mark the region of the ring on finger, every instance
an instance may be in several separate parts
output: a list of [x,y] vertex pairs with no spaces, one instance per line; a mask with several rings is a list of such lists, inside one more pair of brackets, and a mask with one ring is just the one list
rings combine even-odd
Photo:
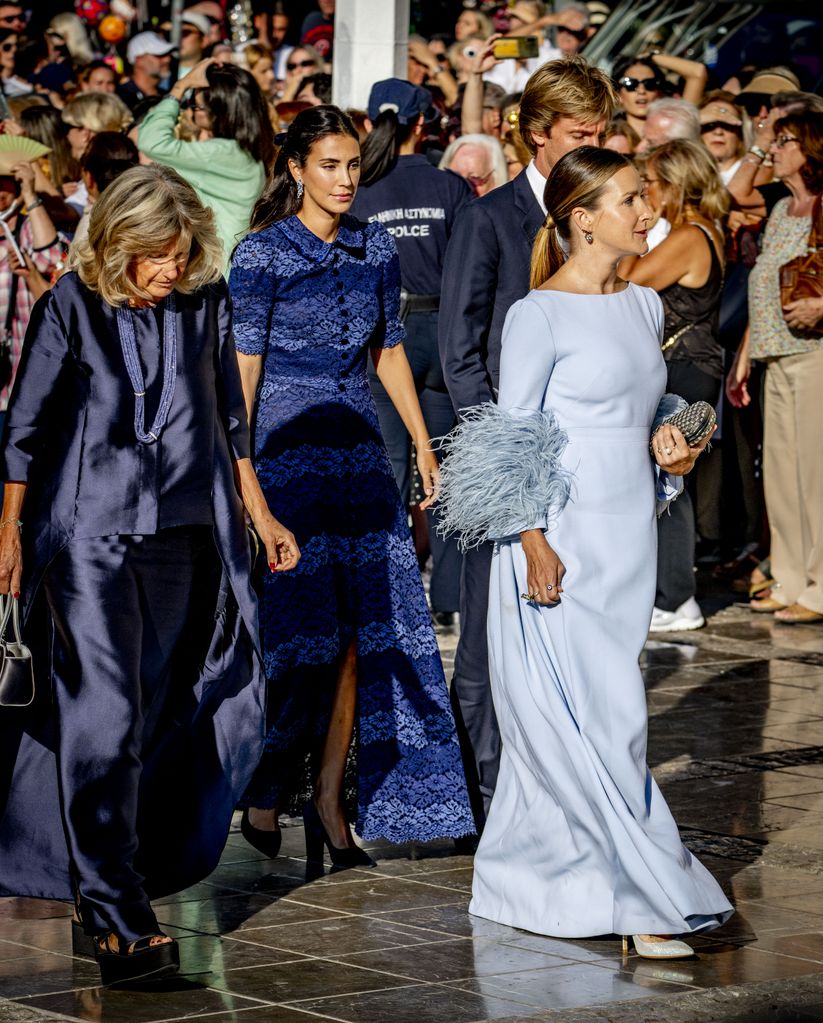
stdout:
[[547,585],[547,589],[550,593],[553,589],[553,585],[550,583],[548,583]]
[[672,453],[672,449],[670,447],[666,447],[664,450],[664,451],[666,455],[670,455]]

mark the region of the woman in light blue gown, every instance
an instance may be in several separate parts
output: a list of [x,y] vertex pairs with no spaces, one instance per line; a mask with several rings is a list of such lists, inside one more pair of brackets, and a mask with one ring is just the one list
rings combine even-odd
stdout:
[[[622,281],[616,270],[622,256],[645,253],[650,211],[640,191],[640,179],[628,158],[587,146],[566,155],[550,174],[545,193],[549,216],[535,246],[531,292],[510,310],[504,330],[498,404],[475,408],[449,438],[441,488],[446,527],[461,533],[465,543],[496,539],[491,574],[488,627],[492,689],[504,746],[498,783],[476,857],[471,914],[558,938],[630,934],[639,953],[660,959],[692,955],[691,947],[670,936],[705,931],[724,922],[733,910],[716,882],[681,842],[675,822],[646,765],[647,710],[639,660],[650,622],[655,592],[656,554],[655,514],[678,490],[702,448],[689,448],[679,430],[666,423],[653,436],[653,460],[648,446],[667,379],[660,346],[664,312],[655,291]],[[570,247],[565,263],[556,234]]]

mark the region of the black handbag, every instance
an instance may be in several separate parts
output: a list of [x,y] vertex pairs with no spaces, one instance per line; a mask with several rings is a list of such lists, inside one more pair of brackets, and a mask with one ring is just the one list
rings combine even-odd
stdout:
[[[0,596],[0,707],[11,708],[29,707],[33,702],[35,689],[31,652],[21,639],[19,601],[10,595]],[[11,621],[13,637],[9,640],[6,634]]]

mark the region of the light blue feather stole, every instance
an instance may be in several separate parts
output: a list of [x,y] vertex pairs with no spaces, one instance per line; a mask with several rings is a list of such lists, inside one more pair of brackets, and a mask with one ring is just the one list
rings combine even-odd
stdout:
[[[655,463],[656,483],[656,513],[658,518],[666,511],[674,500],[682,493],[684,486],[683,477],[670,474]],[[688,407],[688,403],[681,396],[671,393],[666,393],[661,398],[653,421],[651,433],[653,434],[666,418]]]
[[568,440],[551,412],[532,413],[504,411],[491,402],[465,409],[458,425],[435,445],[446,454],[441,465],[437,504],[441,515],[437,530],[443,535],[457,534],[462,550],[470,549],[487,541],[512,536],[526,529],[537,528],[546,529],[556,519],[568,500],[573,475],[559,463]]

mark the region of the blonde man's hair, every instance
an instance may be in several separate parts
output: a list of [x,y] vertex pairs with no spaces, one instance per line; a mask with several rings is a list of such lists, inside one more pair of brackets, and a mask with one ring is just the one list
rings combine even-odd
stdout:
[[151,296],[136,285],[132,269],[137,260],[166,252],[174,243],[190,252],[185,269],[174,287],[178,292],[191,293],[221,278],[224,261],[223,250],[215,229],[212,211],[203,206],[193,188],[172,169],[156,164],[128,169],[108,186],[92,207],[87,238],[77,246],[71,260],[71,268],[76,270],[81,281],[111,306],[119,306],[131,300],[151,300]]
[[116,94],[97,92],[85,92],[79,94],[65,105],[61,112],[62,121],[69,126],[88,129],[96,134],[107,131],[125,131],[131,124],[133,119],[130,110]]
[[618,100],[610,79],[603,71],[590,65],[583,57],[577,55],[547,62],[536,70],[528,80],[520,101],[519,116],[519,130],[532,155],[536,155],[537,147],[532,136],[533,131],[548,132],[560,117],[570,117],[583,124],[608,123],[612,118]]
[[648,156],[646,169],[654,169],[667,196],[668,209],[667,216],[674,227],[682,221],[687,209],[691,209],[712,221],[723,221],[729,211],[730,201],[728,192],[721,179],[714,158],[702,144],[686,139],[674,139],[654,149]]

